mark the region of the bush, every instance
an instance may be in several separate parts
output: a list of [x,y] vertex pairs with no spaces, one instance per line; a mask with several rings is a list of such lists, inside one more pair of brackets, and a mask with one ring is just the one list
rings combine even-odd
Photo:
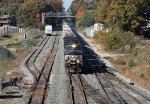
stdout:
[[144,73],[141,73],[140,76],[142,78],[144,78],[145,77]]
[[123,50],[125,50],[125,46],[128,45],[130,45],[130,47],[134,47],[136,43],[133,41],[135,40],[134,37],[135,37],[133,33],[131,32],[113,32],[109,37],[107,40],[107,46],[106,46],[108,50],[112,50],[110,51],[118,49],[123,48]]
[[130,68],[134,66],[135,66],[135,64],[133,60],[134,59],[130,59],[128,62],[128,67]]
[[[94,39],[95,39],[97,43],[99,43],[104,46],[105,50],[109,51],[120,50],[120,48],[122,52],[123,50],[123,52],[127,50],[130,50],[130,48],[132,48],[139,42],[139,38],[138,38],[133,34],[135,33],[129,32],[108,32],[110,33],[100,31],[99,33],[98,31],[94,37]],[[128,45],[128,49],[127,48]]]
[[109,37],[109,33],[100,31],[96,33],[95,32],[94,38],[96,42],[104,46],[105,47],[106,47],[107,41],[107,40]]

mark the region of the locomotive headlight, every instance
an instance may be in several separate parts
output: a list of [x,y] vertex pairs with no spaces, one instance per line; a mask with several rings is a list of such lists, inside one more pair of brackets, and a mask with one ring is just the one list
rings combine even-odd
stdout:
[[77,47],[76,44],[72,44],[72,48],[76,48]]
[[77,63],[80,63],[80,60],[77,60]]

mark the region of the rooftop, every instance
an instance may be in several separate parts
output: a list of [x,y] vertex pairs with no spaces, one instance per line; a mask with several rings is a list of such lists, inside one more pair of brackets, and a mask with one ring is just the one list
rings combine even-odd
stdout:
[[0,19],[3,18],[9,18],[11,16],[7,15],[2,15],[1,17],[0,15]]

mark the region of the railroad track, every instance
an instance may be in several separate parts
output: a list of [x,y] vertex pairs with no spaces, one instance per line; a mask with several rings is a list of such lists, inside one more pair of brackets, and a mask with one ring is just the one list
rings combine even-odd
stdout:
[[35,50],[34,48],[34,50],[25,63],[25,65],[34,77],[34,84],[35,84],[38,78],[39,74],[39,71],[38,73],[37,69],[34,64],[35,61],[42,50],[42,49],[45,45],[49,39],[51,37],[46,36],[37,47]]
[[[144,104],[142,103],[147,104],[147,102],[150,102],[150,98],[149,97],[144,95],[138,91],[137,92],[134,88],[133,90],[133,87],[130,86],[123,82],[119,79],[115,77],[114,76],[114,75],[109,74],[109,75],[106,73],[107,78],[109,79],[116,89],[121,89],[122,93],[123,92],[132,98],[137,101],[138,104]],[[133,92],[137,94],[138,94],[139,98],[142,97],[141,99],[137,99],[133,93],[130,92]]]
[[[123,95],[127,95],[130,99],[131,100],[132,98],[133,102],[134,103],[139,104],[143,104],[143,101],[144,101],[146,100],[143,100],[142,102],[142,100],[139,100],[135,95],[130,93],[129,90],[132,92],[132,90],[128,89],[126,89],[126,90],[122,88],[120,81],[117,84],[113,83],[115,79],[115,77],[113,77],[109,78],[109,77],[111,74],[106,71],[106,70],[102,68],[99,62],[98,60],[97,62],[97,58],[96,55],[86,55],[84,56],[86,60],[89,65],[89,66],[95,75],[97,79],[102,87],[102,88],[106,95],[110,103],[111,104],[128,104],[128,102]],[[148,102],[150,100],[148,99],[147,99]]]
[[[112,75],[111,73],[107,72],[106,67],[104,69],[104,65],[106,65],[101,61],[99,57],[88,45],[74,30],[74,32],[81,42],[86,45],[84,48],[84,58],[86,62],[85,65],[88,70],[87,72],[90,73],[94,73],[95,77],[99,83],[99,85],[102,87],[99,90],[99,92],[101,92],[100,90],[102,89],[104,93],[100,94],[100,95],[105,101],[106,102],[101,102],[103,101],[95,98],[97,97],[93,97],[93,99],[97,99],[94,101],[99,104],[134,104],[150,104],[150,98],[147,96],[143,94],[139,91],[138,90],[133,88],[132,86],[128,85],[117,78],[117,82],[116,80],[115,77],[116,79],[115,75]],[[89,87],[88,87],[88,89],[93,89]],[[86,81],[83,81],[84,84]],[[110,79],[111,74],[112,76]],[[88,71],[91,70],[90,72]],[[97,95],[96,92],[95,94]],[[87,66],[88,64],[88,68]],[[84,79],[86,80],[86,78]]]
[[[78,73],[76,74],[70,74],[70,92],[71,90],[70,94],[71,104],[91,104],[95,103],[100,104],[108,104],[110,103],[108,99],[96,89],[94,88],[86,82],[86,80]],[[78,86],[79,90],[78,92],[76,88],[77,88]],[[95,101],[93,101],[89,99],[93,99]]]
[[[126,104],[126,103],[118,93],[111,83],[107,78],[105,74],[105,71],[101,69],[101,68],[95,60],[96,59],[92,56],[84,56],[86,60],[86,61],[89,65],[91,69],[95,75],[105,94],[105,96],[110,104]],[[101,70],[101,74],[97,73],[97,70]]]
[[88,104],[87,98],[84,87],[83,86],[80,74],[70,74],[72,73],[69,74],[70,80],[70,89],[71,93],[70,91],[71,103],[74,104]]
[[57,51],[57,50],[59,43],[59,36],[52,36],[55,38],[52,40],[52,44],[50,44],[51,49],[47,58],[43,65],[42,69],[38,69],[35,65],[36,64],[34,64],[37,57],[38,57],[42,50],[45,46],[51,37],[46,36],[44,40],[39,44],[38,48],[34,50],[34,51],[29,58],[26,63],[28,69],[33,75],[35,79],[35,81],[32,87],[32,91],[29,98],[28,104],[43,104],[45,99],[46,90],[47,88],[47,84],[49,80],[50,75],[52,68],[55,58]]

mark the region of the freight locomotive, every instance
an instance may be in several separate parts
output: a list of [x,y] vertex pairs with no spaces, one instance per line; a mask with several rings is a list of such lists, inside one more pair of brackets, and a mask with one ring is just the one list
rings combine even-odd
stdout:
[[83,53],[82,49],[83,47],[76,37],[74,35],[68,36],[66,35],[64,38],[64,50],[65,66],[66,70],[71,73],[75,73],[80,72],[78,73],[82,72],[83,64]]

